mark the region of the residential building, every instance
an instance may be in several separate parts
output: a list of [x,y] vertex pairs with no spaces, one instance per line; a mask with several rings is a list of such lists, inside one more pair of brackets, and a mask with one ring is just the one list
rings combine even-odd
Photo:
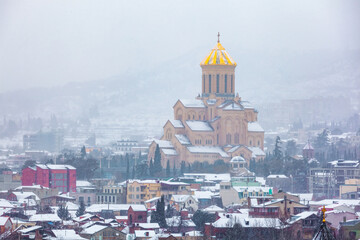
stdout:
[[253,217],[278,218],[283,217],[288,218],[292,215],[295,215],[309,210],[311,208],[307,205],[305,205],[287,198],[286,196],[282,199],[273,199],[271,200],[258,205],[251,205],[251,208],[249,212],[249,216]]
[[28,167],[22,170],[22,185],[25,186],[39,185],[50,188],[55,188],[61,192],[76,192],[76,170],[73,166],[67,165],[42,164],[41,164],[37,164],[33,167]]
[[340,193],[339,197],[343,199],[359,199],[360,195],[359,196],[360,190],[360,179],[346,179],[344,185],[340,185]]
[[309,191],[314,194],[314,198],[335,198],[340,196],[340,186],[345,184],[345,180],[354,179],[360,179],[360,165],[358,160],[341,160],[337,160],[329,162],[326,168],[311,168],[309,178]]
[[165,168],[166,161],[174,162],[178,167],[183,160],[190,164],[196,161],[204,162],[205,161],[212,163],[219,159],[229,162],[232,157],[237,156],[243,156],[249,164],[250,159],[258,160],[265,158],[264,147],[264,130],[257,121],[258,112],[249,102],[245,101],[235,93],[235,72],[236,64],[219,41],[216,45],[204,59],[200,64],[202,71],[202,76],[200,80],[202,85],[201,95],[192,100],[184,99],[179,99],[173,107],[174,111],[174,120],[168,120],[163,127],[164,133],[160,140],[155,140],[150,144],[148,158],[153,158],[157,144],[160,148],[162,157],[162,164]]
[[51,152],[60,152],[63,148],[63,139],[64,137],[62,132],[60,131],[50,131],[46,132],[40,131],[38,133],[32,134],[27,134],[23,136],[23,146],[24,150],[45,150]]
[[348,220],[340,223],[339,237],[341,237],[341,239],[349,239],[351,240],[360,239],[360,219],[357,219],[353,220]]
[[161,185],[160,181],[154,180],[128,180],[127,183],[127,198],[126,202],[129,204],[144,204],[144,202],[150,199],[161,196]]
[[118,230],[109,226],[104,225],[94,224],[80,232],[80,236],[87,239],[91,239],[112,240],[125,240],[127,235]]
[[284,175],[281,174],[277,175],[273,175],[273,174],[266,177],[266,185],[277,189],[286,192],[292,192],[292,181],[293,179]]
[[171,207],[172,205],[179,213],[182,209],[186,209],[190,211],[190,212],[194,212],[198,210],[198,200],[191,195],[172,195],[172,196],[169,203],[170,203]]

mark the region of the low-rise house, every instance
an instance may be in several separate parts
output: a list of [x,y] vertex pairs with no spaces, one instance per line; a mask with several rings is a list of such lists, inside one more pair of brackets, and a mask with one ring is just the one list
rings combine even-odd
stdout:
[[331,223],[331,227],[337,229],[341,228],[340,227],[340,223],[342,222],[345,222],[351,220],[357,219],[357,215],[356,214],[352,212],[342,211],[332,210],[334,211],[327,211],[325,212],[326,220],[327,222]]
[[196,227],[195,223],[190,219],[184,219],[180,216],[173,216],[175,217],[167,218],[166,217],[167,228],[170,232],[175,233],[179,233],[183,232],[194,231]]
[[318,214],[318,212],[314,211],[306,211],[293,216],[289,219],[289,224],[294,226],[297,225],[297,226],[293,228],[296,229],[296,236],[300,236],[301,237],[297,239],[310,240],[312,240],[315,232],[316,232],[322,219]]
[[191,195],[172,195],[172,196],[169,203],[179,212],[181,209],[185,208],[193,212],[197,211],[198,207],[198,200]]
[[91,183],[87,181],[81,180],[77,180],[76,183],[76,192],[71,192],[70,195],[71,197],[75,197],[75,203],[80,204],[80,202],[84,202],[86,206],[89,206],[96,203],[96,196],[97,190],[96,186]]
[[80,236],[87,239],[93,239],[112,240],[125,240],[127,235],[118,230],[114,228],[107,226],[95,224],[87,228],[80,232]]
[[80,240],[84,240],[87,239],[80,236],[80,235],[76,233],[73,229],[52,229],[49,233],[50,236],[51,234],[51,238],[49,239],[63,239]]
[[276,218],[283,217],[288,218],[292,215],[295,215],[305,211],[309,211],[309,206],[300,203],[292,200],[285,197],[284,199],[274,199],[270,201],[262,203],[263,204],[257,205],[252,205],[250,210],[249,212],[249,216],[254,217],[265,217]]
[[11,217],[0,217],[0,234],[3,234],[4,233],[12,230],[12,222],[10,218]]
[[340,223],[340,227],[339,234],[338,234],[340,239],[347,239],[351,240],[356,239],[360,239],[360,219],[354,219],[356,220],[352,220],[343,222]]
[[44,208],[48,206],[60,206],[60,205],[64,206],[69,202],[74,203],[76,199],[74,197],[70,197],[70,196],[66,194],[61,194],[63,195],[57,195],[48,197],[41,199],[40,204],[41,207]]
[[136,223],[146,223],[147,221],[147,210],[144,205],[131,205],[128,210],[128,225],[130,225]]
[[[212,237],[218,239],[224,239],[228,232],[234,228],[235,224],[239,224],[241,231],[241,237],[238,232],[238,237],[241,239],[278,239],[280,235],[284,230],[283,223],[277,218],[247,218],[242,214],[227,214],[225,218],[220,218],[213,223],[205,223],[205,229],[204,234],[206,238]],[[292,232],[288,229],[285,233],[289,234]],[[284,238],[287,239],[293,239],[291,238]]]
[[39,185],[33,185],[31,186],[20,186],[14,189],[13,192],[32,192],[41,199],[44,198],[57,195],[59,193],[57,189],[54,189],[46,187]]

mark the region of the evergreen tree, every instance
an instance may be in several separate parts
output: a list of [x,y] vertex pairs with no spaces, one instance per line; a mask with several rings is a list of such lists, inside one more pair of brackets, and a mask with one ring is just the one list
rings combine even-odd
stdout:
[[70,218],[70,216],[67,208],[64,208],[61,204],[57,212],[58,217],[63,220],[69,220]]
[[86,149],[84,145],[81,149],[81,157],[84,159],[86,156]]
[[129,179],[130,177],[130,165],[128,155],[125,156],[126,162],[126,179]]
[[159,145],[157,144],[154,156],[154,173],[157,174],[161,173],[162,169],[161,162],[161,155]]
[[173,175],[175,178],[177,173],[176,170],[176,166],[175,161],[174,159],[173,171]]
[[76,210],[76,215],[77,217],[81,216],[85,214],[85,205],[84,201],[80,201],[80,205],[77,211]]
[[165,203],[164,196],[162,195],[160,200],[157,202],[156,206],[156,210],[151,213],[151,218],[150,222],[153,223],[158,223],[161,228],[165,228],[166,227],[165,210]]
[[135,174],[135,166],[133,166],[132,173],[132,179],[135,179],[136,175]]
[[324,129],[323,132],[319,133],[316,139],[315,143],[315,147],[320,148],[324,148],[328,146],[330,142],[329,137],[329,133],[328,129]]
[[149,175],[152,177],[154,177],[154,170],[153,159],[151,158],[149,165]]
[[168,159],[166,169],[166,176],[169,177],[170,177],[170,164]]
[[148,174],[148,164],[147,166],[146,162],[140,162],[140,163],[136,165],[136,174],[137,176],[135,177],[142,179],[142,178],[146,178]]
[[183,161],[181,162],[180,171],[181,175],[183,175],[185,171],[186,165],[185,161]]
[[282,158],[283,154],[281,150],[281,140],[279,136],[276,137],[275,147],[273,153],[275,159],[280,160]]

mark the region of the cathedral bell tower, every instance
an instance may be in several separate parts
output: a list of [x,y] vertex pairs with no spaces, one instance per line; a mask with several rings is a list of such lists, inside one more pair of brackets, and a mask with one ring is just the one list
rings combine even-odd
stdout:
[[218,34],[218,41],[216,45],[200,64],[202,71],[202,97],[208,97],[212,94],[215,94],[216,97],[229,98],[235,97],[235,71],[236,63],[221,44],[220,41],[220,34]]

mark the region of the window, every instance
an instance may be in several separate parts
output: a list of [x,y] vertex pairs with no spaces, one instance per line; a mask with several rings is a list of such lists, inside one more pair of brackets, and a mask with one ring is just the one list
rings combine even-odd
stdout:
[[211,93],[211,75],[209,75],[209,93]]
[[233,92],[233,75],[231,75],[231,92]]
[[231,134],[227,134],[226,137],[226,142],[227,144],[231,144]]
[[227,93],[227,74],[225,74],[225,93]]
[[235,144],[239,144],[239,135],[237,132],[234,136],[234,140]]
[[219,74],[217,74],[216,77],[217,88],[215,89],[217,89],[216,92],[219,93]]
[[205,93],[205,75],[203,75],[203,93]]
[[252,141],[250,139],[249,144],[251,147],[252,145]]

